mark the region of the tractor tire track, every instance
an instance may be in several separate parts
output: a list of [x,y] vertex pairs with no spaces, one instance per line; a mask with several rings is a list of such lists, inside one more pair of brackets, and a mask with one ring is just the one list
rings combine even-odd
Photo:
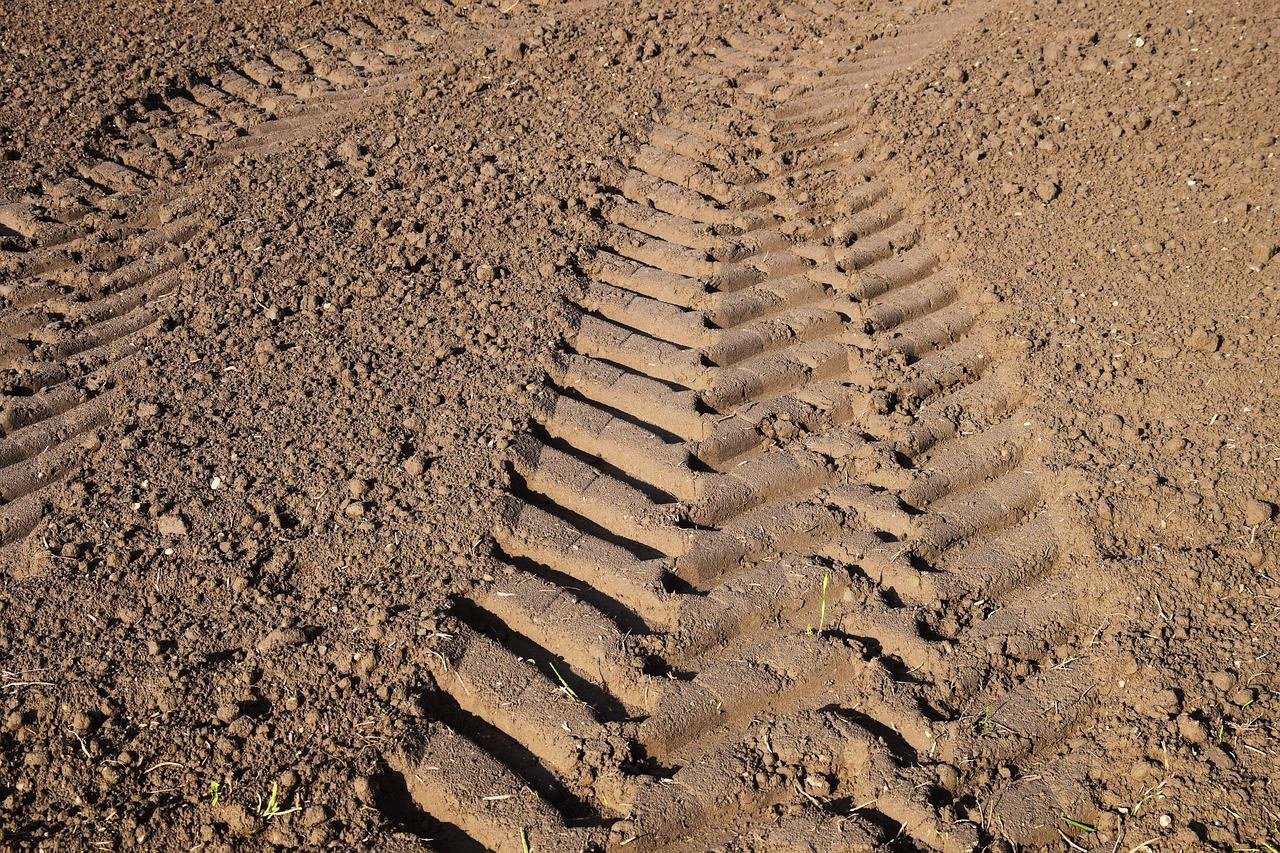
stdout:
[[[1032,762],[1084,720],[1102,685],[1104,665],[1076,666],[1101,588],[1058,501],[1057,475],[1041,462],[1053,440],[1030,414],[1014,347],[1000,337],[997,314],[981,287],[947,264],[947,247],[918,225],[860,127],[853,92],[926,54],[974,14],[960,13],[900,31],[851,57],[837,41],[822,49],[765,32],[732,34],[698,72],[731,81],[738,94],[722,116],[668,115],[631,159],[602,213],[609,235],[584,264],[593,281],[572,307],[573,327],[547,376],[537,423],[514,447],[507,495],[493,538],[506,572],[456,604],[430,640],[430,727],[396,753],[389,811],[401,812],[406,794],[454,848],[573,850],[881,849],[887,845],[961,852],[997,836],[1026,841],[1086,807],[1069,773],[1036,774],[1035,791],[1012,786],[986,813],[975,798],[1001,767]],[[778,12],[822,35],[840,12],[821,0],[782,5]]]
[[447,31],[428,20],[384,29],[361,22],[270,52],[267,56],[134,99],[115,115],[72,172],[49,180],[0,206],[0,547],[7,571],[19,577],[32,569],[26,538],[53,509],[48,488],[73,469],[83,448],[96,447],[95,431],[108,423],[125,403],[135,361],[152,337],[165,331],[164,306],[179,285],[192,243],[211,234],[220,225],[203,211],[202,180],[246,156],[257,156],[309,134],[372,98],[403,89],[423,76],[421,58]]

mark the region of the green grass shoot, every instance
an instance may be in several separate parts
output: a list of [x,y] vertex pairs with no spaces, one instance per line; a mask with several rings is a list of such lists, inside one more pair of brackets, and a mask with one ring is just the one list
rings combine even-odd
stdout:
[[211,796],[211,806],[218,806],[220,799],[220,783],[216,780],[210,780],[209,784]]
[[825,629],[825,622],[828,599],[828,592],[831,576],[831,572],[829,568],[824,571],[821,587],[821,596],[820,617],[818,629],[818,634],[821,635]]
[[1096,827],[1074,820],[1064,814],[1065,815],[1060,815],[1060,820],[1072,827],[1087,833],[1096,833],[1097,831]]
[[553,661],[550,661],[549,664],[552,671],[560,683],[563,691],[567,697],[576,702],[582,701],[559,672]]
[[521,838],[523,853],[531,853],[531,847],[528,839],[527,832],[523,827],[521,830]]

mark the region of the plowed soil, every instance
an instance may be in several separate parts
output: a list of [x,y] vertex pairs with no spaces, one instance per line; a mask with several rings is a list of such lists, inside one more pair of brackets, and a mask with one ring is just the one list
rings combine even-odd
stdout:
[[1280,303],[1276,108],[1280,101],[1280,19],[1272,2],[1033,3],[1028,0],[740,0],[659,5],[570,0],[36,4],[6,10],[0,44],[0,842],[8,850],[862,851],[1278,851]]

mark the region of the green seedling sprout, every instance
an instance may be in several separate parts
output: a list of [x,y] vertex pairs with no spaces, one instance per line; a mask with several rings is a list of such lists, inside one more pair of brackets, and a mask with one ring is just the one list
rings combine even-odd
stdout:
[[211,796],[211,806],[218,806],[220,799],[220,783],[216,780],[210,780],[209,784]]
[[990,705],[984,708],[983,716],[980,724],[982,731],[989,733],[994,730],[995,724],[991,714]]
[[523,853],[531,853],[531,847],[528,839],[527,832],[523,827],[521,830],[521,838]]
[[573,701],[578,702],[582,701],[568,684],[564,678],[559,672],[553,661],[549,661],[550,667],[558,680],[565,695]]
[[[288,809],[282,809],[279,799],[279,788],[278,783],[273,782],[272,787],[265,806],[262,806],[259,813],[261,817],[268,820],[273,818],[290,814],[301,810],[301,807],[296,805]],[[259,796],[259,802],[261,806],[261,799]]]

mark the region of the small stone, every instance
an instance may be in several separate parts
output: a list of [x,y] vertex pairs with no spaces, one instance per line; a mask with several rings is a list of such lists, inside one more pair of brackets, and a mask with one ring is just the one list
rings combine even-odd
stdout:
[[954,63],[949,65],[944,69],[943,73],[946,78],[953,82],[963,82],[967,80],[968,76],[966,71],[959,65]]
[[1037,195],[1044,203],[1048,203],[1055,199],[1060,193],[1060,186],[1055,182],[1047,180],[1043,180],[1037,183],[1035,190]]
[[1209,740],[1207,731],[1203,723],[1183,713],[1177,719],[1177,727],[1179,735],[1185,740],[1196,745],[1206,744]]
[[1231,690],[1236,685],[1237,681],[1236,677],[1232,673],[1224,671],[1217,671],[1209,674],[1209,680],[1213,685],[1217,689],[1225,692]]
[[346,485],[348,493],[352,498],[359,499],[368,493],[370,489],[370,485],[366,480],[359,478],[353,478],[348,481]]
[[1253,527],[1267,523],[1273,518],[1275,507],[1271,503],[1258,499],[1253,499],[1246,502],[1244,510],[1244,517],[1247,526]]
[[936,770],[938,778],[939,784],[945,790],[954,792],[958,789],[959,777],[958,770],[950,764],[942,763],[937,766]]
[[1153,712],[1153,716],[1171,717],[1179,712],[1181,708],[1181,699],[1177,691],[1167,689],[1158,692],[1151,697],[1150,708]]
[[1212,330],[1200,328],[1193,331],[1186,341],[1187,346],[1198,351],[1209,353],[1216,352],[1221,345],[1222,338]]
[[138,404],[137,411],[139,418],[144,419],[148,419],[156,416],[159,412],[159,405],[149,402],[143,402]]
[[1104,432],[1110,435],[1117,435],[1121,434],[1124,424],[1123,418],[1115,414],[1107,414],[1101,418],[1100,425]]
[[1228,770],[1235,766],[1235,760],[1226,750],[1219,746],[1213,746],[1206,751],[1205,758],[1211,765],[1220,770]]
[[215,712],[217,720],[223,724],[227,724],[235,720],[241,716],[241,710],[238,704],[231,702],[226,702],[219,705]]
[[283,628],[270,631],[257,645],[257,650],[262,653],[267,654],[288,646],[297,646],[305,644],[307,640],[306,634],[299,628]]
[[421,455],[415,454],[404,460],[403,465],[404,470],[411,476],[416,477],[421,475],[425,471],[426,467],[425,462]]
[[188,526],[181,516],[174,514],[161,516],[156,519],[156,525],[158,533],[165,536],[185,536],[188,532]]
[[1280,252],[1280,244],[1274,241],[1267,240],[1254,243],[1252,250],[1254,262],[1260,265],[1268,262],[1273,257]]
[[302,823],[306,826],[316,826],[326,821],[328,816],[325,807],[320,805],[310,805],[302,812],[301,819]]
[[228,826],[232,833],[245,837],[253,835],[261,829],[261,821],[241,804],[230,802],[222,802],[214,810],[215,818]]
[[93,721],[89,714],[82,711],[76,714],[72,720],[71,727],[76,733],[82,736],[88,734],[93,725]]

